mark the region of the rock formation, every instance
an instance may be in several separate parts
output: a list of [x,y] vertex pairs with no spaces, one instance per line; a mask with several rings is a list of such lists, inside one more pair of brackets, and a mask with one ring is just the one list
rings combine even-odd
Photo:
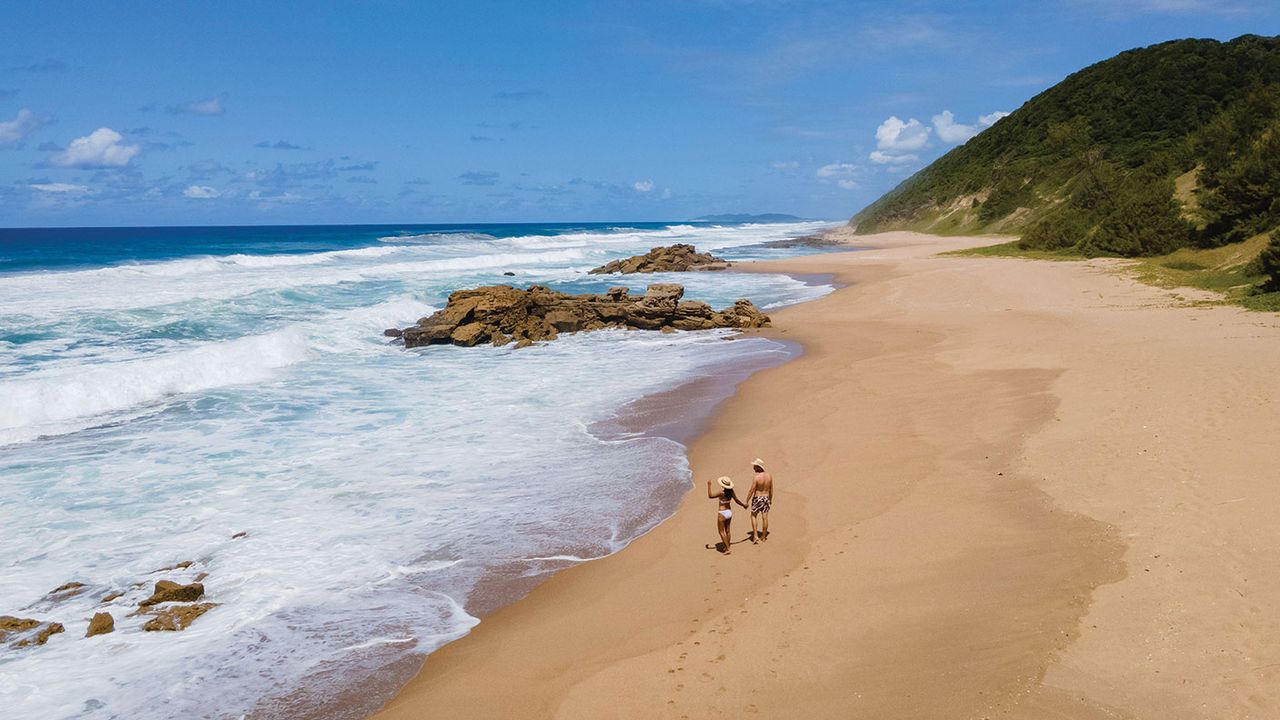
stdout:
[[670,246],[652,248],[648,253],[620,260],[613,261],[590,271],[590,274],[677,272],[696,270],[721,270],[729,267],[730,263],[707,253],[698,253],[694,246],[686,244],[674,244]]
[[139,603],[139,607],[147,607],[165,602],[189,602],[199,599],[204,593],[204,586],[198,582],[183,585],[167,580],[161,580],[156,582],[153,594],[148,598]]
[[52,635],[64,632],[64,626],[60,623],[10,616],[0,616],[0,641],[8,644],[14,648],[19,648],[40,645],[44,645]]
[[152,612],[154,616],[144,624],[142,629],[149,632],[160,631],[178,631],[186,629],[193,621],[216,606],[216,603],[197,603],[185,605],[177,605],[159,609]]
[[89,589],[85,584],[73,581],[65,584],[54,589],[45,596],[45,600],[60,601],[74,597],[83,593]]
[[769,325],[769,318],[748,300],[740,299],[731,307],[716,312],[705,302],[682,300],[684,288],[677,284],[652,284],[642,298],[632,298],[625,287],[610,288],[605,294],[568,295],[539,285],[522,290],[506,285],[490,286],[454,292],[443,309],[399,333],[406,347],[440,344],[451,344],[468,347],[487,342],[500,347],[514,340],[520,348],[536,341],[555,339],[562,333],[611,328],[697,330],[719,328],[757,328]]
[[114,618],[110,613],[104,612],[99,612],[94,614],[89,624],[85,637],[92,637],[97,635],[111,633],[114,629]]

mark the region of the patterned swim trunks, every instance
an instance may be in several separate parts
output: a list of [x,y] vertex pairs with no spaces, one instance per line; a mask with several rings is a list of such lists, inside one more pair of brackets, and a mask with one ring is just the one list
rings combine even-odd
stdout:
[[753,496],[750,503],[750,512],[753,513],[769,512],[771,504],[771,499],[767,496]]

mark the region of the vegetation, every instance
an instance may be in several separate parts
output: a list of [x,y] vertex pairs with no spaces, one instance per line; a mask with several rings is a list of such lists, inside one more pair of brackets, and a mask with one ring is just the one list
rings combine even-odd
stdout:
[[[1227,43],[1210,40],[1179,40],[1126,52],[1073,74],[913,176],[850,220],[858,232],[909,229],[948,233],[998,232],[1022,235],[1016,246],[997,246],[1001,251],[1061,255],[1149,257],[1153,273],[1194,273],[1207,283],[1210,269],[1235,294],[1257,282],[1261,292],[1280,291],[1280,232],[1268,243],[1268,234],[1280,227],[1280,38],[1243,36]],[[1229,267],[1220,267],[1204,257],[1178,255],[1244,242],[1254,254]]]
[[[1274,311],[1280,310],[1280,284],[1267,285],[1273,269],[1268,269],[1263,259],[1270,256],[1275,263],[1280,264],[1280,244],[1267,234],[1260,234],[1242,242],[1211,248],[1185,247],[1163,255],[1132,258],[1120,267],[1145,283],[1168,288],[1194,288],[1219,293],[1223,299],[1212,302],[1237,304],[1251,309]],[[1027,247],[1017,240],[994,245],[954,251],[946,255],[976,257],[1001,257],[1043,260],[1080,260],[1080,254],[1070,249],[1047,250]]]

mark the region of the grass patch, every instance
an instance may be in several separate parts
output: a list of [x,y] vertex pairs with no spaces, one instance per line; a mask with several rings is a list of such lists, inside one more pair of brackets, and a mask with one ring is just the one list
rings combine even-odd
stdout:
[[[1210,249],[1183,248],[1162,256],[1133,258],[1126,263],[1123,271],[1142,282],[1162,288],[1193,288],[1219,293],[1223,303],[1231,303],[1256,311],[1280,312],[1280,292],[1258,293],[1257,288],[1263,278],[1257,272],[1255,260],[1269,240],[1265,232],[1244,242]],[[940,255],[962,257],[1003,257],[1042,260],[1085,260],[1085,256],[1067,250],[1053,251],[1022,249],[1015,240],[993,245],[945,252]]]
[[1050,250],[1024,249],[1020,247],[1018,239],[993,245],[949,251],[939,254],[943,256],[972,257],[1001,257],[1046,260],[1082,260],[1086,258],[1067,250]]

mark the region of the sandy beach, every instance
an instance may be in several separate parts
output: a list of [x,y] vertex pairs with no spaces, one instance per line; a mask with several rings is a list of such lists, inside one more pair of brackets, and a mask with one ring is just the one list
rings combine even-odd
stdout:
[[[1050,262],[936,256],[939,251],[995,243],[997,238],[945,238],[890,232],[857,240],[871,249],[757,264],[752,270],[833,275],[846,286],[821,300],[778,311],[766,335],[799,343],[804,356],[748,378],[688,449],[695,485],[674,516],[618,554],[561,572],[436,654],[377,718],[985,718],[1272,718],[1280,716],[1280,524],[1274,520],[1280,489],[1272,474],[1280,464],[1280,377],[1271,368],[1280,353],[1280,318],[1227,307],[1193,306],[1186,294],[1141,285],[1117,272],[1114,261]],[[704,481],[725,473],[745,484],[753,456],[765,459],[778,487],[768,543],[740,542],[729,557],[707,548],[717,537]],[[750,519],[739,509],[733,521],[734,540],[746,540]]]

